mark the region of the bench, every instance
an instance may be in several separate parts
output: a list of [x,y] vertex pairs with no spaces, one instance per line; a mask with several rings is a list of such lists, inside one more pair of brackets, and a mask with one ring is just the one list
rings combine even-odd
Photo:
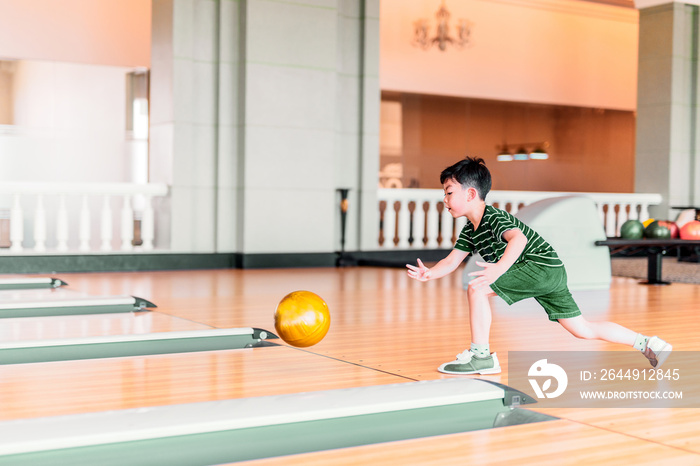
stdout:
[[608,246],[612,253],[625,252],[632,254],[643,251],[647,253],[647,281],[639,283],[654,285],[665,285],[670,283],[662,281],[662,256],[675,249],[685,247],[694,249],[695,254],[700,254],[700,240],[662,239],[632,239],[610,238],[611,239],[595,241],[595,246]]

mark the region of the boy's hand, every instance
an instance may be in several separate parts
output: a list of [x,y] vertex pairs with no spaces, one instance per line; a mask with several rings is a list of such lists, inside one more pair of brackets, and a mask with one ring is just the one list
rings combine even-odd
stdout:
[[475,279],[471,280],[469,284],[476,287],[487,286],[494,282],[504,273],[498,265],[497,263],[491,263],[478,261],[474,263],[478,266],[483,267],[483,269],[469,273],[469,276],[475,276]]
[[420,281],[428,281],[430,277],[430,269],[424,265],[420,259],[417,259],[417,267],[406,263],[408,269],[408,273],[409,277],[413,278]]

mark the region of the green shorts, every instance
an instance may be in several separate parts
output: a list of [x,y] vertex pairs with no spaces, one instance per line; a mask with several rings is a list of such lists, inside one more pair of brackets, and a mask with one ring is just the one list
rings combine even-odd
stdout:
[[544,308],[548,315],[550,321],[557,321],[558,319],[575,317],[582,315],[567,286],[567,275],[564,267],[553,267],[541,265],[531,262],[525,262],[514,265],[494,282],[490,286],[493,291],[510,305],[521,300],[532,297]]

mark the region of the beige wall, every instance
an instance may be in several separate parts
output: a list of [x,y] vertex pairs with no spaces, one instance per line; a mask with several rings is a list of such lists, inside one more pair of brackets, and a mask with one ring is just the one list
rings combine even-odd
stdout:
[[[440,188],[439,171],[466,155],[484,157],[494,177],[493,190],[541,190],[587,192],[634,192],[634,151],[635,125],[633,112],[544,105],[512,103],[448,97],[388,94],[388,98],[402,102],[401,134],[402,138],[401,156],[394,156],[384,153],[381,162],[383,167],[388,163],[401,163],[403,167],[403,187]],[[548,160],[496,162],[497,146],[505,142],[510,144],[546,141],[550,143]]]
[[380,85],[383,90],[446,95],[506,101],[527,102],[627,110],[634,110],[636,106],[638,10],[575,0],[463,0],[445,2],[451,14],[450,28],[454,36],[456,20],[464,17],[473,23],[472,45],[462,50],[449,49],[443,53],[436,48],[426,51],[411,45],[414,21],[423,18],[429,20],[431,36],[435,34],[435,13],[440,5],[440,0],[381,0],[381,52]]
[[151,0],[0,0],[0,59],[15,59],[46,60],[118,66],[150,66]]

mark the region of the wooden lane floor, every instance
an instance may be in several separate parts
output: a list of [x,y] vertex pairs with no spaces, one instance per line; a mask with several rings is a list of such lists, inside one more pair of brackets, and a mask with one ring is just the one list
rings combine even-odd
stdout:
[[259,344],[268,337],[266,332],[253,329],[213,329],[209,326],[168,315],[150,312],[122,313],[17,318],[3,319],[0,325],[0,365],[117,357],[240,348]]
[[[450,377],[436,372],[438,364],[451,360],[469,344],[468,308],[460,274],[456,273],[439,281],[420,283],[409,279],[403,270],[376,268],[341,268],[337,269],[227,270],[183,272],[92,274],[65,274],[66,281],[91,293],[119,294],[134,291],[158,301],[158,311],[216,327],[248,326],[272,329],[274,309],[281,298],[292,290],[305,289],[318,293],[330,306],[332,323],[328,336],[308,351],[420,380]],[[585,315],[591,320],[611,320],[648,335],[658,335],[674,344],[674,350],[693,351],[700,349],[700,342],[689,336],[700,334],[700,318],[668,319],[669,314],[691,316],[698,312],[700,286],[685,284],[657,287],[642,286],[632,279],[614,278],[611,290],[575,293]],[[508,351],[527,349],[537,351],[633,351],[624,347],[603,342],[578,340],[557,325],[549,322],[544,313],[535,303],[520,303],[509,307],[495,300],[490,348],[498,353],[504,372],[486,378],[507,384]]]
[[404,378],[284,346],[166,355],[75,361],[68,361],[0,366],[0,391],[3,401],[0,411],[0,420],[28,418],[219,400],[387,384],[403,382]]
[[235,463],[242,466],[327,466],[354,466],[360,464],[389,465],[466,464],[490,466],[495,465],[550,465],[555,466],[596,464],[601,465],[650,464],[696,465],[700,459],[698,454],[661,443],[634,437],[618,431],[598,428],[581,423],[562,419],[548,422],[529,424],[377,444]]
[[550,417],[510,407],[514,399],[527,403],[535,401],[521,393],[479,380],[463,379],[439,380],[217,401],[36,419],[25,419],[0,423],[0,456],[15,465],[92,464],[116,465],[144,463],[144,458],[157,458],[160,464],[205,465],[337,448],[470,431],[517,423],[551,421]]
[[140,312],[105,314],[91,314],[68,316],[56,316],[13,318],[1,319],[0,324],[0,344],[20,341],[88,337],[112,335],[134,335],[157,332],[165,332],[210,329],[208,325],[152,311],[140,311]]
[[[468,309],[460,275],[456,273],[437,281],[421,283],[409,279],[402,269],[368,268],[342,268],[334,269],[214,270],[166,272],[94,274],[62,274],[76,288],[91,294],[133,294],[151,297],[160,311],[216,327],[233,327],[248,326],[264,328],[271,326],[275,307],[283,296],[292,291],[303,289],[315,292],[325,299],[331,311],[332,323],[331,331],[321,345],[340,344],[333,336],[342,334],[347,345],[359,348],[372,346],[358,343],[353,333],[358,330],[384,332],[387,341],[401,338],[403,332],[389,331],[399,325],[420,330],[427,325],[433,326],[425,334],[431,341],[427,346],[433,351],[445,341],[449,358],[468,341]],[[683,330],[687,328],[700,329],[693,319],[680,319],[669,322],[668,313],[683,311],[695,312],[700,295],[700,286],[680,283],[664,287],[639,286],[635,279],[614,278],[611,289],[606,292],[581,292],[577,297],[583,296],[582,311],[591,320],[612,320],[646,334],[665,334],[682,345],[682,349],[694,349],[686,345]],[[534,306],[513,306],[495,305],[492,332],[493,347],[499,352],[504,345],[536,345],[537,349],[552,349],[551,345],[576,349],[586,346],[590,349],[611,348],[602,343],[579,341],[573,338],[540,338],[528,332],[517,332],[518,328],[535,329],[549,336],[567,335],[559,326],[548,322],[543,311]],[[436,353],[438,361],[445,355]],[[693,348],[700,348],[698,341]]]
[[[320,294],[329,304],[332,317],[331,331],[321,343],[305,351],[286,347],[245,349],[246,354],[285,354],[284,358],[270,357],[266,369],[280,370],[288,364],[297,369],[273,379],[271,389],[255,382],[241,383],[226,375],[231,365],[222,363],[222,372],[200,372],[213,383],[201,382],[190,388],[192,378],[183,376],[161,391],[167,396],[163,403],[184,403],[206,399],[203,392],[228,398],[292,392],[451,377],[436,372],[437,365],[449,360],[468,345],[468,314],[465,291],[461,289],[461,277],[457,273],[440,281],[423,284],[408,280],[402,270],[365,268],[246,271],[232,270],[212,271],[93,274],[66,274],[65,281],[91,294],[135,294],[152,298],[162,312],[213,327],[252,326],[271,329],[273,308],[289,292],[303,288]],[[330,463],[353,464],[363,458],[407,458],[406,463],[421,464],[420,458],[461,458],[472,459],[480,464],[499,464],[498,457],[525,464],[579,464],[588,458],[614,464],[621,458],[642,463],[668,458],[682,464],[698,464],[698,424],[691,409],[558,409],[547,411],[563,421],[512,427],[429,439],[422,439],[339,451]],[[612,320],[648,335],[658,335],[673,343],[675,351],[700,351],[699,285],[678,284],[662,287],[646,287],[631,279],[615,278],[609,292],[584,294],[579,300],[584,314],[591,320]],[[607,343],[577,340],[555,324],[549,323],[541,310],[529,305],[507,307],[495,305],[491,340],[492,350],[499,352],[503,373],[486,378],[508,384],[508,351],[527,349],[547,351],[631,350]],[[155,395],[142,395],[132,388],[115,388],[106,403],[88,398],[101,388],[89,389],[95,378],[83,376],[81,396],[88,396],[85,402],[73,401],[67,410],[19,398],[11,418],[32,417],[138,406],[150,397],[151,402],[160,403]],[[140,371],[162,380],[161,373],[188,372],[188,360],[207,367],[202,354],[104,360],[112,372],[121,370],[123,381],[129,372]],[[22,390],[41,383],[43,369],[32,371],[31,364],[14,366],[25,371],[13,382],[27,385]],[[546,438],[557,438],[561,435],[553,461],[542,458],[537,446]],[[334,452],[309,453],[309,464],[322,464],[313,458],[331,458]],[[134,366],[120,370],[112,363],[141,360],[138,371]],[[306,361],[326,374],[313,374],[297,365]],[[11,372],[0,373],[0,393],[5,393],[4,380]],[[235,365],[249,372],[260,365],[253,363]],[[52,363],[44,367],[64,367],[85,362]],[[270,460],[270,464],[288,464],[291,458]],[[341,377],[326,366],[342,365]],[[353,364],[362,376],[344,373]],[[140,375],[142,386],[152,383]],[[677,425],[690,435],[679,434]],[[101,376],[101,364],[94,369]]]
[[[8,286],[21,286],[17,289],[0,290],[1,321],[0,326],[0,364],[14,364],[174,353],[241,348],[261,344],[264,339],[277,337],[265,331],[251,328],[215,329],[205,325],[160,313],[137,311],[142,306],[113,306],[119,297],[90,295],[69,289],[60,289],[46,285],[54,283],[66,284],[54,279],[38,278],[3,279]],[[33,312],[42,310],[56,313],[45,314]],[[35,282],[45,286],[31,288]],[[125,302],[134,302],[133,297],[129,297]],[[9,311],[14,317],[5,316]],[[147,307],[156,307],[149,303]]]

